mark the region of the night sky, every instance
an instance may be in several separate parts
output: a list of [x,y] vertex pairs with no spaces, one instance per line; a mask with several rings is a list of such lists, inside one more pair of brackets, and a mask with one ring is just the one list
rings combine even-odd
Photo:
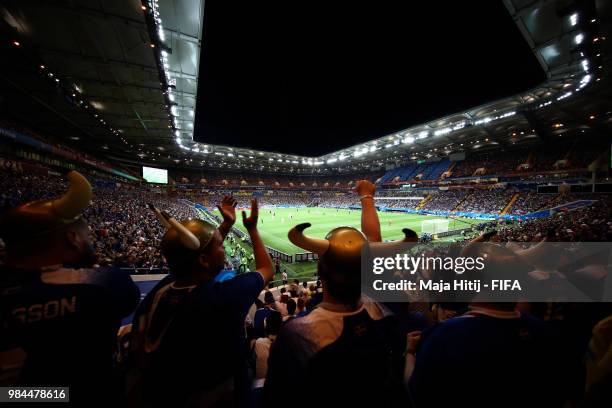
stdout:
[[529,89],[545,80],[544,73],[501,1],[439,2],[394,1],[348,2],[331,0],[279,1],[208,0],[205,6],[203,48],[201,54],[195,137],[200,142],[315,156],[328,153],[430,120]]

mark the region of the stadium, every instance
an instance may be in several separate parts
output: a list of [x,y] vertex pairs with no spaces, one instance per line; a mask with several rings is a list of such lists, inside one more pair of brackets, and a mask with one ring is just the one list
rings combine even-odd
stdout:
[[[601,0],[499,0],[477,3],[338,4],[217,0],[4,0],[0,10],[0,402],[63,402],[70,406],[180,407],[273,406],[277,404],[433,407],[454,404],[476,406],[612,406],[612,293],[610,279],[612,224],[612,117],[611,52],[612,2]],[[445,259],[487,259],[494,271],[461,275],[460,287],[492,277],[497,287],[521,287],[524,293],[435,294],[405,289],[391,295],[367,291],[369,256],[391,256],[399,252]],[[422,287],[445,286],[456,275],[426,267],[413,274]],[[401,271],[390,268],[380,279],[405,279]]]

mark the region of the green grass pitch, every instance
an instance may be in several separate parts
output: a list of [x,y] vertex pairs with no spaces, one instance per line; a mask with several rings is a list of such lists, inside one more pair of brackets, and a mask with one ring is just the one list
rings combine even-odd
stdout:
[[[361,210],[309,207],[307,208],[280,208],[272,209],[260,208],[258,228],[265,245],[288,254],[302,253],[306,252],[290,243],[287,237],[288,230],[299,223],[309,222],[313,225],[305,231],[308,235],[322,239],[331,229],[341,226],[350,226],[360,229],[361,221]],[[395,240],[403,237],[402,228],[409,228],[420,234],[422,221],[428,219],[444,219],[443,217],[391,212],[379,212],[383,240]],[[464,228],[471,224],[482,222],[482,220],[464,219],[449,219],[449,230]],[[237,221],[235,226],[245,232],[240,214],[237,214]],[[214,212],[219,215],[218,210]]]

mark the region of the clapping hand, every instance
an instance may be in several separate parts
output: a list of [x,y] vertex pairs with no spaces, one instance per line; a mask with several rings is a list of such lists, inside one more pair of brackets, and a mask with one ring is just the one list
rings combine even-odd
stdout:
[[251,231],[257,229],[258,213],[258,203],[256,199],[251,199],[251,212],[248,218],[245,212],[246,211],[242,211],[242,215],[243,223],[247,231]]
[[232,196],[225,195],[223,198],[220,205],[217,206],[223,218],[224,223],[231,225],[235,224],[236,218],[236,210],[235,210],[237,203],[236,199]]

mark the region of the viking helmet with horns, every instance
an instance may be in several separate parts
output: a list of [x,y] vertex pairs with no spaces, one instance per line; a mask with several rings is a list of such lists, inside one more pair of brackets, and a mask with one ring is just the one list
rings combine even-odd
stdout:
[[161,211],[151,204],[148,206],[154,213],[160,222],[167,230],[162,239],[162,251],[164,247],[181,246],[189,250],[194,251],[205,248],[211,242],[216,228],[211,224],[198,219],[192,219],[179,222],[165,211]]
[[205,221],[198,219],[190,219],[179,222],[164,211],[160,211],[151,204],[149,204],[150,209],[153,211],[160,222],[167,230],[162,238],[161,245],[162,252],[168,261],[172,268],[180,269],[183,264],[193,259],[193,255],[198,254],[209,245],[213,239],[216,228],[211,224]]
[[92,189],[90,184],[84,176],[74,170],[67,174],[69,182],[69,188],[63,196],[55,199],[34,201],[7,211],[0,220],[0,235],[9,248],[13,243],[23,243],[34,237],[40,236],[61,229],[82,219],[81,213],[90,203],[92,196]]
[[[335,228],[328,233],[324,239],[320,239],[307,236],[302,232],[312,224],[308,223],[303,223],[296,226],[289,231],[288,238],[294,245],[317,254],[321,262],[327,263],[334,275],[342,279],[342,276],[359,276],[361,256],[361,250],[367,240],[363,233],[352,227],[347,226]],[[380,245],[389,249],[393,246],[400,246],[402,243],[411,242],[414,234],[410,229],[403,229],[404,239],[397,241],[382,243],[372,243],[371,245]]]

